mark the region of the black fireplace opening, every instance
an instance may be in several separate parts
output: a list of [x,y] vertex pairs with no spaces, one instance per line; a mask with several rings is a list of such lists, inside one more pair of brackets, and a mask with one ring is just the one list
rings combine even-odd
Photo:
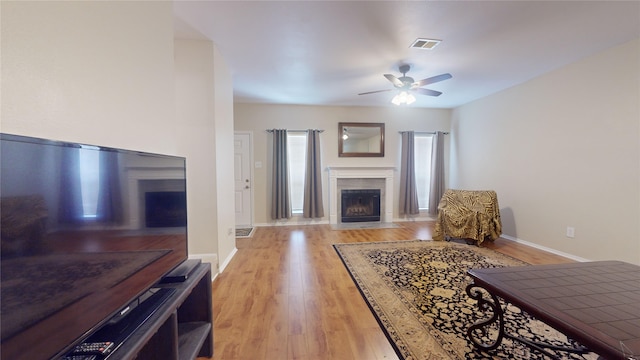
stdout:
[[169,227],[183,227],[187,225],[186,200],[186,192],[182,191],[159,191],[155,192],[145,192],[145,225],[150,228]]
[[380,197],[381,193],[380,189],[346,189],[341,191],[341,222],[369,222],[380,221]]

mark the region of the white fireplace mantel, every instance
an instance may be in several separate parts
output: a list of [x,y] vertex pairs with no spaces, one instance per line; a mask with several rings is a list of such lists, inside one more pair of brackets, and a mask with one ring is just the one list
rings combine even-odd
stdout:
[[144,221],[143,217],[144,205],[140,203],[143,196],[140,192],[140,180],[185,180],[185,175],[184,168],[178,167],[133,167],[127,167],[128,197],[133,200],[129,202],[129,210],[131,222],[131,229],[138,229],[144,227]]
[[375,179],[385,179],[384,213],[382,214],[382,222],[392,222],[394,201],[393,195],[394,183],[394,177],[395,167],[353,167],[331,166],[327,168],[329,175],[329,216],[330,224],[338,224],[340,216],[338,206],[338,179],[345,179],[349,178],[356,179],[362,178]]

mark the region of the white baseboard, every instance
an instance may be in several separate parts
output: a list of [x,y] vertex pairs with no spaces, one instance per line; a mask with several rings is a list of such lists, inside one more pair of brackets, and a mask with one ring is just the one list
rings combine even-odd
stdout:
[[218,255],[214,253],[210,253],[212,254],[192,254],[188,255],[189,259],[199,259],[204,263],[209,263],[211,264],[212,276],[212,281],[217,276],[218,272]]
[[314,225],[329,224],[329,220],[315,220],[300,218],[296,218],[294,217],[286,221],[282,220],[280,221],[276,221],[269,223],[264,223],[254,224],[255,227],[263,227],[282,226],[286,226],[309,225]]
[[[262,223],[252,225],[258,227],[283,226],[311,225],[330,224],[329,220],[320,220],[322,221],[306,219],[301,218],[297,219],[294,217],[286,221],[276,221],[269,223]],[[396,222],[407,222],[430,221],[434,221],[437,219],[428,215],[424,216],[415,217],[407,218],[395,218],[391,221]]]
[[434,217],[429,216],[431,215],[425,215],[423,216],[413,217],[397,218],[393,219],[393,222],[410,222],[429,221],[434,221],[437,219]]
[[571,259],[578,262],[587,262],[591,260],[580,257],[567,253],[554,249],[533,243],[520,239],[510,236],[503,234],[500,237],[504,239],[525,245],[557,255],[567,258]]
[[[557,250],[510,236],[502,233],[501,238],[535,248],[541,250],[579,262],[587,262],[591,260]],[[261,226],[265,227],[276,226],[304,225],[327,224],[330,222],[326,221],[294,221],[289,222],[281,221],[270,223],[255,224],[254,226]],[[392,220],[395,222],[404,222],[427,221],[435,221],[436,219],[429,215],[412,218],[398,218]],[[235,252],[230,255],[231,257]]]
[[221,263],[219,268],[219,272],[222,273],[233,257],[234,257],[238,250],[235,246],[233,249],[226,259]]

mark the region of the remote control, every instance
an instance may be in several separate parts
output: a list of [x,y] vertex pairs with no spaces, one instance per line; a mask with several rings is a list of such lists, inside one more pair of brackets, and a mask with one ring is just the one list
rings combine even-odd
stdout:
[[69,355],[64,357],[60,360],[98,360],[97,355]]
[[108,354],[113,350],[114,344],[113,342],[96,342],[92,343],[83,343],[77,346],[72,350],[71,355],[77,355],[81,354],[90,355],[95,354],[104,356]]

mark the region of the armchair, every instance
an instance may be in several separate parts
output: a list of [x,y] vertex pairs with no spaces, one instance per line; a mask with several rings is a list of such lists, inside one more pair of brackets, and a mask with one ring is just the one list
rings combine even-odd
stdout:
[[449,240],[452,238],[464,239],[468,242],[474,241],[479,245],[486,240],[495,240],[501,235],[502,231],[499,207],[497,199],[497,195],[495,191],[486,191],[456,190],[450,189],[445,191],[438,206],[438,212],[433,239],[436,240]]

